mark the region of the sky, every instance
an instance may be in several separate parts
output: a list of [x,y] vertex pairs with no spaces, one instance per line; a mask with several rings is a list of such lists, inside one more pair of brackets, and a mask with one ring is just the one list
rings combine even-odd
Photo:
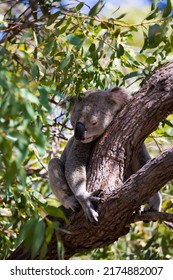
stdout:
[[[135,6],[139,6],[147,4],[151,2],[151,0],[122,0],[124,1],[120,0],[104,0],[103,2],[105,3],[106,7],[108,7],[114,5],[115,7],[117,6],[130,5]],[[91,7],[96,3],[99,1],[97,0],[83,0],[83,2],[84,2]],[[67,4],[69,4],[71,2],[75,2],[75,0],[74,1],[72,0],[68,1],[70,0],[64,0],[63,2]]]
[[[124,1],[120,0],[105,0],[103,1],[107,4],[108,3],[112,4],[116,6],[116,5],[120,6],[118,5],[128,5],[126,4],[131,5],[129,4],[136,6],[140,5],[140,6],[151,1],[147,0],[122,0]],[[84,0],[84,2],[90,6],[92,6],[97,2],[99,1],[97,0]]]
[[[126,11],[128,7],[138,7],[142,8],[141,7],[151,3],[152,0],[103,0],[103,3],[105,3],[105,6],[102,12],[105,12],[109,14],[112,10],[113,13],[116,9],[121,8],[121,12],[124,5],[125,7],[126,5]],[[67,5],[72,3],[76,5],[77,5],[79,1],[83,2],[91,8],[93,6],[99,1],[97,0],[62,0],[62,3]],[[85,13],[88,13],[89,9],[88,10],[87,6],[84,6],[81,11]],[[167,0],[163,0],[161,1],[165,1]]]
[[[152,0],[103,0],[103,2],[105,5],[102,11],[108,13],[112,11],[113,12],[118,9],[120,8],[122,12],[123,7],[127,8],[125,9],[129,8],[134,7],[142,9],[142,7],[145,7],[151,5]],[[88,10],[87,4],[90,8],[92,7],[99,1],[97,0],[62,0],[62,3],[66,5],[73,4],[73,5],[77,5],[80,1],[85,3],[86,4],[82,9],[81,11],[85,13],[88,13],[89,9]],[[163,11],[164,10],[166,6],[167,0],[156,0],[157,5],[159,9]],[[171,1],[173,5],[173,0],[171,0]]]

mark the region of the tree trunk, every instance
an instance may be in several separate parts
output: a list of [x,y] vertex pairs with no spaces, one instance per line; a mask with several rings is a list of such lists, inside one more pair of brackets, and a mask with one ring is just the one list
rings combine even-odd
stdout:
[[[144,82],[138,93],[136,93],[126,106],[121,110],[103,136],[97,141],[88,169],[88,183],[87,187],[89,191],[103,189],[103,194],[102,203],[98,204],[99,220],[98,224],[91,224],[85,218],[82,211],[75,213],[68,212],[69,224],[62,224],[62,228],[71,233],[61,233],[61,238],[64,244],[65,250],[65,258],[67,259],[76,253],[82,252],[87,250],[105,246],[112,243],[122,236],[129,233],[130,223],[135,221],[133,213],[150,197],[164,186],[169,180],[173,178],[173,148],[171,148],[155,158],[151,160],[141,169],[130,177],[125,181],[127,171],[129,167],[132,157],[137,150],[149,134],[156,129],[160,121],[166,118],[173,110],[173,62],[171,62],[156,71],[148,80]],[[58,259],[56,247],[56,239],[52,237],[47,254],[46,259]],[[22,245],[16,251],[11,254],[10,259],[30,259],[30,253],[24,253]],[[160,216],[154,216],[154,221],[157,218],[163,220],[173,221],[172,215],[166,216],[162,212]]]

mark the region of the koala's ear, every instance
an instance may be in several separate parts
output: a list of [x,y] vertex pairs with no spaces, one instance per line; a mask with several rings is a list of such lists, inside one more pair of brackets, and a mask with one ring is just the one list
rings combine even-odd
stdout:
[[121,107],[127,103],[130,98],[129,97],[125,90],[119,87],[115,87],[111,89],[108,92],[108,94],[109,98]]
[[97,91],[99,90],[93,89],[92,90],[88,90],[84,92],[84,97],[86,97],[96,92]]

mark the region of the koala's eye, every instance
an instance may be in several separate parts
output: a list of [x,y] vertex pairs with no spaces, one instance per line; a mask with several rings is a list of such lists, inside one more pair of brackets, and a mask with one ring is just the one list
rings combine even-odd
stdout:
[[97,125],[97,121],[93,121],[92,123],[91,121],[92,126],[96,126]]

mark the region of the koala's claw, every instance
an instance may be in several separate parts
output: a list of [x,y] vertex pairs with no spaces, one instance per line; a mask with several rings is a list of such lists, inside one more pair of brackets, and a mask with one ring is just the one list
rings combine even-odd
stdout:
[[98,222],[98,216],[99,216],[97,212],[96,212],[92,203],[90,202],[92,201],[87,201],[87,203],[85,207],[83,208],[84,212],[85,215],[88,220],[92,223]]
[[98,217],[99,215],[98,214],[94,209],[90,208],[91,209],[87,209],[87,211],[85,213],[86,218],[92,223],[98,222]]
[[69,209],[69,208],[73,210],[74,212],[79,208],[79,204],[74,195],[72,195],[67,198],[63,200],[65,201],[62,201],[62,205],[63,204],[65,208]]
[[99,195],[101,194],[102,190],[98,190],[94,191],[91,193],[90,194],[91,201],[96,202],[100,202],[101,200],[100,196]]
[[100,191],[95,191],[91,193],[86,192],[82,197],[78,197],[78,199],[83,209],[84,213],[86,217],[91,223],[98,222],[98,216],[99,216],[93,204],[93,203],[100,202],[101,198],[97,195],[100,194]]

